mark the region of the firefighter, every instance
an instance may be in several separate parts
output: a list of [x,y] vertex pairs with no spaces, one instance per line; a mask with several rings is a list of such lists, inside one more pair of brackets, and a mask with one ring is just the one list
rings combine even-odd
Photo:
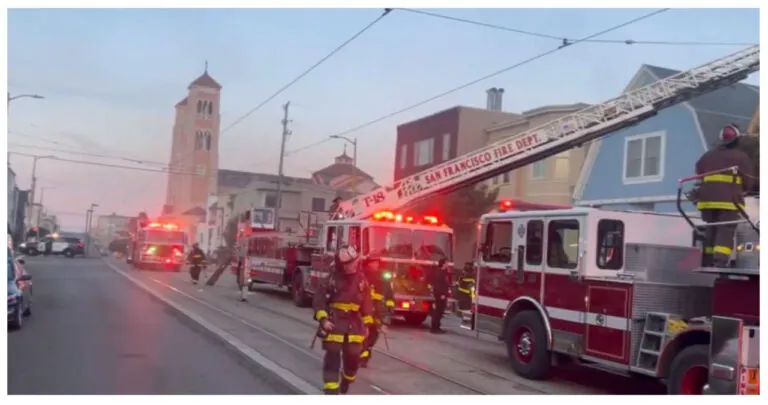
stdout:
[[[701,212],[702,220],[708,224],[706,228],[702,266],[727,267],[733,250],[733,242],[737,223],[716,224],[741,219],[736,204],[740,204],[743,209],[744,199],[744,193],[752,188],[752,164],[747,154],[738,148],[739,139],[741,135],[739,128],[732,124],[724,127],[720,132],[719,137],[720,145],[706,152],[696,163],[695,170],[697,175],[703,175],[695,195],[697,209]],[[726,169],[736,166],[740,173],[736,174]]]
[[394,295],[388,273],[382,273],[381,268],[381,259],[376,256],[370,256],[363,261],[363,270],[368,282],[373,306],[373,312],[374,324],[368,326],[368,334],[361,355],[361,360],[360,367],[366,368],[372,356],[374,347],[379,337],[379,333],[386,333],[386,327],[391,323],[391,314],[394,308]]
[[337,212],[339,208],[339,206],[343,200],[339,195],[332,200],[332,204],[329,208],[329,219],[333,220],[334,219],[341,219],[343,218],[343,214]]
[[457,296],[458,306],[460,310],[467,310],[471,309],[472,297],[475,281],[474,267],[472,262],[465,263],[465,264],[457,284]]
[[[340,248],[336,256],[334,265],[335,269],[315,296],[314,300],[315,320],[319,321],[318,337],[322,338],[325,352],[323,363],[323,389],[326,394],[346,394],[355,377],[358,370],[368,325],[373,324],[373,311],[369,287],[365,275],[358,271],[358,254],[353,247],[345,246]],[[342,375],[339,383],[340,370]]]
[[190,273],[191,278],[193,284],[197,284],[199,280],[201,269],[206,259],[205,253],[201,250],[198,243],[194,243],[190,252],[188,256],[187,261],[191,264]]
[[442,258],[435,267],[431,270],[428,282],[434,299],[434,302],[431,315],[431,328],[430,332],[436,334],[441,334],[446,332],[441,329],[441,321],[447,306],[447,297],[450,288],[450,284],[448,279],[449,265],[446,259]]

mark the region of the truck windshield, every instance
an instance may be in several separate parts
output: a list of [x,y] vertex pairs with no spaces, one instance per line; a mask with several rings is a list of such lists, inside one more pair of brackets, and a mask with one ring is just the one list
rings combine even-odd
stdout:
[[364,252],[368,254],[375,254],[382,257],[410,259],[413,255],[413,232],[409,229],[390,227],[373,226],[365,229],[367,235],[364,239],[368,246],[364,246]]
[[144,232],[143,238],[144,242],[151,243],[155,243],[182,244],[186,243],[186,238],[184,232],[177,231],[155,230],[148,230]]
[[452,263],[452,244],[453,234],[446,232],[417,230],[414,233],[413,246],[415,259],[422,260],[438,261],[443,258]]

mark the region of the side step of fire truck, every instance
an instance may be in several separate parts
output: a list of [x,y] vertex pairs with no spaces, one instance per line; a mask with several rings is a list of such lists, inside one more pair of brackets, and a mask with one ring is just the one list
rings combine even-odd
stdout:
[[628,92],[608,101],[560,118],[541,126],[507,138],[398,181],[391,185],[380,187],[366,194],[339,204],[337,217],[363,219],[382,209],[399,209],[422,198],[439,193],[446,193],[493,177],[504,172],[516,169],[584,144],[618,130],[632,125],[655,114],[660,110],[741,81],[760,68],[760,50],[758,44],[725,57],[666,78],[644,87]]

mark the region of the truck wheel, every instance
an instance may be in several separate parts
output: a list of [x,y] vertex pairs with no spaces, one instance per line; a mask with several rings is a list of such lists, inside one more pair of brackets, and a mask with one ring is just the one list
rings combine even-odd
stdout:
[[516,314],[508,325],[505,335],[505,339],[508,355],[512,369],[519,375],[532,380],[546,379],[549,375],[551,368],[550,353],[547,347],[548,338],[545,327],[538,312],[530,309]]
[[667,393],[670,395],[702,395],[702,390],[708,379],[709,349],[708,345],[699,344],[686,347],[676,355],[671,365],[667,381]]
[[292,298],[295,306],[300,307],[305,307],[309,305],[310,298],[304,289],[303,283],[303,279],[301,274],[296,274],[293,278],[293,280],[291,288]]
[[410,326],[417,327],[422,325],[427,318],[429,314],[421,313],[407,313],[403,315],[406,324]]

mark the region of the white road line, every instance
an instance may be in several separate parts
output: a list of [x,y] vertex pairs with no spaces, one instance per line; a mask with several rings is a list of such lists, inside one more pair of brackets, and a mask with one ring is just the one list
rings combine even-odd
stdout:
[[[309,395],[321,395],[322,391],[291,372],[265,357],[240,340],[205,320],[198,315],[182,306],[174,301],[162,296],[154,291],[141,281],[125,272],[113,264],[104,261],[110,268],[130,281],[140,288],[144,290],[197,323],[210,332],[218,336],[240,352],[244,356],[276,375],[300,392]],[[294,347],[297,347],[291,343],[284,340],[267,331],[249,324],[243,320],[239,320],[242,322],[282,341]],[[175,288],[166,284],[166,286],[187,297],[199,302],[204,303],[204,302],[187,294],[182,292]],[[231,318],[238,319],[225,312],[209,305],[208,306],[230,316]]]

